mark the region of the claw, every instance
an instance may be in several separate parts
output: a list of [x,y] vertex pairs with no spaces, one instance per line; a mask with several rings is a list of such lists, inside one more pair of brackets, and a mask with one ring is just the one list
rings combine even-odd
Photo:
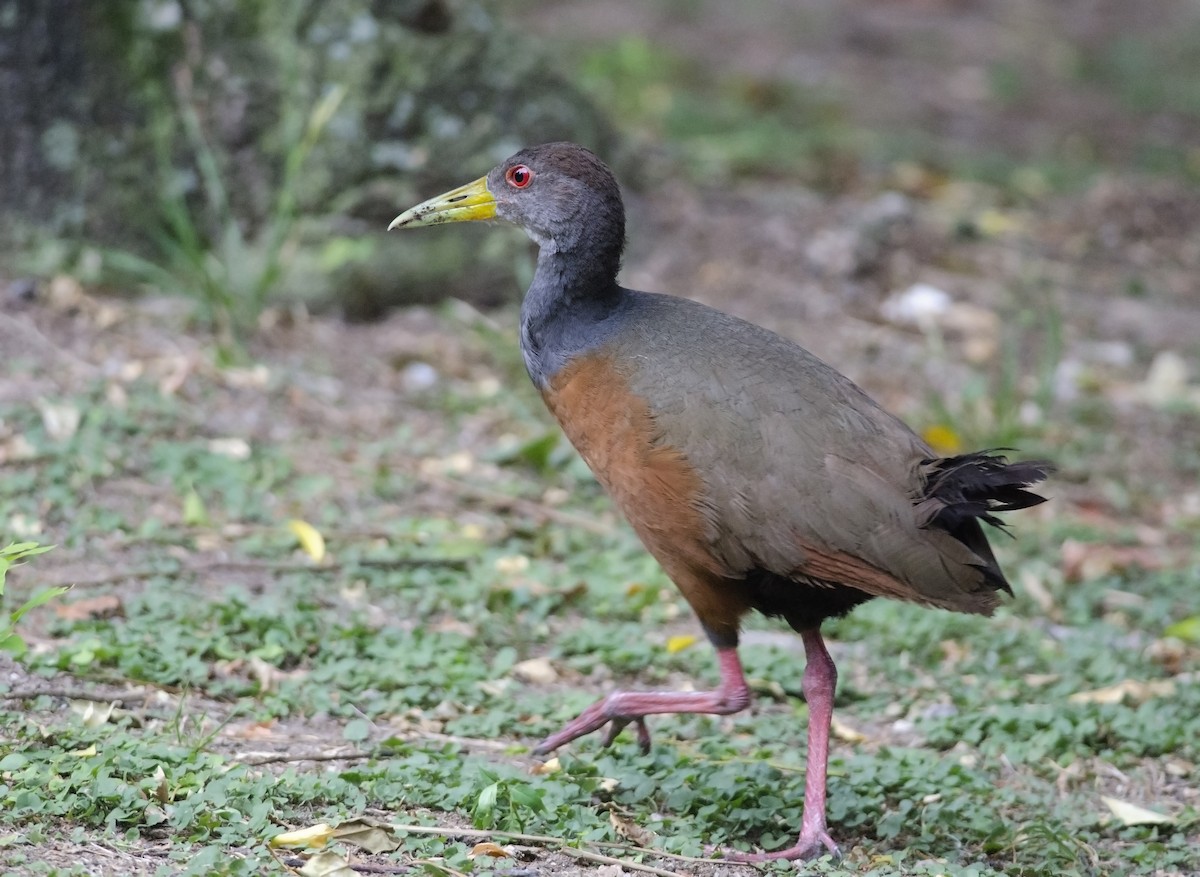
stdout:
[[836,859],[841,858],[841,851],[825,830],[819,830],[809,833],[803,831],[795,846],[786,849],[770,852],[747,853],[730,850],[721,851],[724,859],[732,862],[748,864],[762,863],[776,860],[807,861],[818,858],[828,852]]
[[718,651],[721,671],[721,684],[716,690],[697,692],[615,692],[588,708],[564,728],[541,742],[533,751],[536,755],[544,755],[571,741],[605,727],[601,745],[609,746],[624,727],[632,723],[636,726],[638,744],[644,754],[651,749],[651,737],[644,718],[648,714],[675,713],[730,714],[745,709],[751,698],[735,649],[730,647]]

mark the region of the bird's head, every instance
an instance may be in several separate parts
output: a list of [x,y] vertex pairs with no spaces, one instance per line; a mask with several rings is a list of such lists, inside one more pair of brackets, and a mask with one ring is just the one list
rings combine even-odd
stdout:
[[389,225],[389,229],[464,221],[500,218],[521,226],[541,247],[551,246],[559,252],[585,248],[602,251],[616,247],[617,260],[624,241],[624,211],[617,183],[608,168],[591,151],[570,142],[556,142],[524,149],[503,162],[484,177],[426,201],[402,213]]

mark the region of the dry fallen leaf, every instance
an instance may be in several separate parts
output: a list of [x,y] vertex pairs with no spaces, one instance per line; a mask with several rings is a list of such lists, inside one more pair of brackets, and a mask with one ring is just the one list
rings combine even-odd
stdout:
[[525,682],[536,684],[549,684],[554,682],[560,677],[547,657],[538,657],[519,662],[512,667],[513,675]]
[[442,458],[428,458],[422,459],[419,465],[419,470],[422,475],[463,475],[472,471],[475,467],[475,461],[470,452],[460,451]]
[[109,594],[85,598],[68,603],[54,603],[54,612],[59,618],[70,621],[78,621],[116,617],[124,615],[124,608],[121,600],[118,596]]
[[96,728],[106,724],[112,716],[116,708],[113,702],[104,703],[85,700],[71,700],[70,705],[71,711],[77,715],[86,728]]
[[1085,543],[1074,540],[1066,540],[1061,547],[1062,569],[1064,577],[1068,582],[1085,582],[1104,577],[1116,572],[1134,568],[1151,571],[1179,566],[1182,560],[1177,554],[1159,546],[1133,545],[1114,545],[1099,543]]
[[69,403],[61,403],[57,404],[43,401],[38,401],[37,406],[42,417],[43,425],[48,436],[56,442],[62,442],[71,438],[76,432],[79,426],[81,418],[81,412],[77,407]]
[[501,858],[510,857],[511,855],[505,848],[491,841],[483,841],[475,845],[468,854],[469,859],[474,859],[479,856],[486,856],[494,858]]
[[16,434],[0,443],[0,465],[8,463],[34,459],[37,455],[37,450],[24,434]]
[[654,833],[638,825],[611,806],[609,812],[610,822],[619,836],[630,841],[639,846],[645,847],[652,845],[655,839]]
[[1102,796],[1102,800],[1116,818],[1123,826],[1173,824],[1178,821],[1173,817],[1153,811],[1119,799]]
[[238,437],[230,437],[228,438],[216,438],[209,440],[207,447],[210,453],[240,461],[248,459],[251,455],[251,447],[247,441]]
[[1046,586],[1043,577],[1027,568],[1022,570],[1020,574],[1021,584],[1021,592],[1029,596],[1037,605],[1040,611],[1052,620],[1057,620],[1061,619],[1061,613],[1052,594]]
[[495,560],[493,565],[495,570],[502,575],[516,575],[524,572],[528,570],[530,565],[530,561],[528,557],[524,555],[508,555],[499,557]]
[[154,777],[157,783],[153,792],[155,798],[162,804],[169,804],[171,799],[170,790],[166,775],[161,765],[157,765],[155,770]]
[[304,877],[360,877],[359,872],[355,871],[343,857],[330,851],[323,851],[309,859],[297,872]]
[[389,826],[366,819],[357,819],[340,824],[333,830],[332,837],[337,841],[355,846],[373,854],[392,851],[400,847],[400,843]]
[[1140,703],[1155,697],[1172,697],[1176,689],[1175,683],[1170,680],[1157,680],[1146,682],[1135,680],[1124,680],[1116,684],[1100,689],[1078,692],[1069,696],[1068,700],[1073,703],[1119,704],[1127,699],[1134,703]]
[[266,387],[271,377],[270,371],[266,365],[260,363],[253,366],[243,368],[239,367],[223,369],[218,374],[227,386],[237,389],[261,389]]
[[230,738],[248,740],[261,740],[270,739],[275,736],[274,726],[276,719],[265,719],[267,720],[256,721],[239,724],[231,724],[226,726],[223,735]]

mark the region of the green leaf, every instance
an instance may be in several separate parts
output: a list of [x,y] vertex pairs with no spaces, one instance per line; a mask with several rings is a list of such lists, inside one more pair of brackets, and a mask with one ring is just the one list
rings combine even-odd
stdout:
[[499,795],[500,786],[498,782],[493,782],[482,790],[478,796],[472,814],[473,823],[477,829],[489,827],[494,823],[494,815]]
[[38,592],[12,613],[10,624],[15,625],[27,612],[44,604],[57,597],[70,591],[70,587],[58,586],[46,588]]
[[513,803],[530,809],[536,813],[543,813],[547,809],[542,798],[543,792],[528,785],[514,785],[508,788],[509,795]]
[[1194,643],[1200,643],[1200,615],[1195,615],[1169,625],[1164,631],[1165,636],[1172,637]]
[[203,501],[193,487],[189,487],[183,498],[183,520],[186,526],[206,526],[209,522],[208,514]]
[[7,652],[15,656],[19,656],[24,655],[27,650],[27,646],[22,638],[14,632],[0,635],[0,651]]

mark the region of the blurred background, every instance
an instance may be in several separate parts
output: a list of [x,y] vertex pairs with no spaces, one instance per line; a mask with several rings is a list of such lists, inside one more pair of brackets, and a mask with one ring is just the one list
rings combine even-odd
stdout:
[[[473,3],[438,0],[266,4],[244,0],[23,1],[5,4],[0,22],[0,287],[12,312],[27,304],[83,291],[123,302],[172,296],[219,355],[234,362],[264,325],[301,311],[355,321],[376,321],[397,306],[460,300],[485,309],[516,303],[531,273],[532,250],[514,230],[466,226],[448,234],[387,235],[387,221],[408,205],[479,174],[524,144],[567,138],[587,144],[610,162],[626,189],[631,214],[626,283],[702,299],[798,338],[906,411],[915,367],[953,410],[925,414],[971,439],[1010,440],[1044,420],[1048,406],[1092,400],[1195,406],[1200,323],[1195,280],[1200,263],[1200,11],[1190,2],[924,0],[722,4],[718,2]],[[1149,480],[1169,481],[1164,450],[1148,440],[1137,460]],[[11,323],[0,338],[12,350],[32,343]]]
[[[632,540],[529,386],[516,346],[517,307],[534,267],[532,243],[499,224],[385,233],[402,209],[482,174],[523,145],[568,138],[591,147],[615,169],[630,212],[624,284],[698,299],[786,334],[851,376],[943,453],[998,446],[1058,462],[1047,505],[1014,518],[1018,540],[996,540],[1020,593],[994,623],[874,604],[832,628],[851,728],[831,811],[838,839],[864,833],[858,864],[903,844],[923,855],[959,850],[963,874],[1126,873],[1183,873],[1196,841],[1200,542],[1200,3],[1115,0],[496,0],[0,0],[0,541],[58,546],[11,573],[7,612],[44,584],[78,586],[0,633],[0,646],[27,654],[5,677],[28,690],[47,679],[191,695],[176,714],[226,724],[169,764],[196,771],[196,752],[232,753],[249,744],[286,754],[306,737],[363,742],[387,722],[393,733],[520,741],[614,684],[670,685],[706,669],[686,607]],[[443,819],[604,832],[590,773],[533,779],[482,744],[412,802]],[[795,773],[745,775],[739,752],[712,750],[693,802],[632,795],[629,762],[604,756],[603,775],[627,777],[616,799],[662,830],[661,812],[691,819],[674,849],[700,853],[702,840],[784,844],[792,828],[770,796]],[[779,762],[802,747],[796,638],[756,620],[746,658],[763,700],[740,729]],[[98,831],[144,825],[147,797],[107,801],[82,779],[54,807],[28,803],[46,784],[33,755],[25,774],[4,773],[0,802]],[[8,702],[13,741],[63,759],[95,742],[45,697]],[[180,807],[154,815],[179,841],[249,844],[268,830],[219,801],[210,827]],[[240,774],[247,813],[274,794],[293,825],[318,814],[317,792]],[[113,775],[154,774],[141,743],[158,732],[151,718],[106,740]],[[495,782],[567,799],[555,813],[478,810]],[[1099,791],[1182,819],[1149,827],[1136,813],[1120,832],[1095,814]],[[972,786],[971,814],[941,803],[935,777]],[[424,789],[398,759],[355,775]],[[679,768],[659,749],[652,769],[672,788]],[[180,784],[167,796],[203,811],[202,791]],[[356,791],[321,789],[332,814]],[[1014,796],[991,824],[992,786]],[[884,673],[869,673],[871,654],[899,656]],[[965,745],[970,764],[940,757]]]

